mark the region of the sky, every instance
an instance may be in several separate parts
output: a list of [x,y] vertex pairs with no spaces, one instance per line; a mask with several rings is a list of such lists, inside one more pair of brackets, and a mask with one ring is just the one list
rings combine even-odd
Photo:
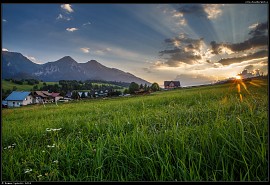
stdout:
[[164,81],[179,80],[182,86],[187,86],[211,83],[231,77],[234,77],[245,69],[251,72],[257,69],[268,75],[268,4],[175,4],[77,4],[62,4],[58,3],[36,4],[20,4],[2,4],[2,50],[21,53],[33,62],[40,64],[56,61],[65,56],[70,56],[79,63],[85,63],[91,60],[95,60],[108,67],[115,68],[131,73],[152,83],[156,82],[163,88]]

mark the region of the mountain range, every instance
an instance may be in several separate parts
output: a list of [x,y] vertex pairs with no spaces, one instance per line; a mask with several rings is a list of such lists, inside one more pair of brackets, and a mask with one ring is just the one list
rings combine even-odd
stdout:
[[25,78],[32,78],[41,80],[46,81],[53,81],[51,82],[62,80],[82,80],[80,81],[89,80],[102,80],[109,81],[126,82],[128,83],[135,82],[139,84],[145,84],[150,85],[151,83],[130,73],[125,72],[115,68],[110,68],[105,66],[101,64],[95,60],[91,60],[85,63],[79,63],[69,56],[66,56],[56,61],[52,62],[48,62],[44,64],[37,64],[33,62],[26,57],[21,54],[16,52],[2,51],[2,79],[9,78],[16,78],[20,79]]

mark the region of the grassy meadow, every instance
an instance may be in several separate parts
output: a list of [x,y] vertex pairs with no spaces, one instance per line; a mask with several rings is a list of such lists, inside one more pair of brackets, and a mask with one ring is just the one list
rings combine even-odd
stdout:
[[[38,87],[38,89],[42,87],[44,82],[40,82],[38,83],[40,84],[28,85],[27,82],[23,82],[23,84],[22,85],[14,83],[10,81],[2,80],[2,89],[6,90],[5,91],[9,89],[12,90],[15,85],[17,89],[15,90],[20,91],[29,91],[34,88],[32,87],[35,85],[39,86]],[[58,84],[59,86],[59,83],[57,82],[45,82],[47,85],[51,85]]]
[[211,86],[157,92],[150,95],[79,101],[58,104],[36,105],[2,110],[2,181],[268,181],[268,82],[264,80],[253,80],[238,86],[234,83]]

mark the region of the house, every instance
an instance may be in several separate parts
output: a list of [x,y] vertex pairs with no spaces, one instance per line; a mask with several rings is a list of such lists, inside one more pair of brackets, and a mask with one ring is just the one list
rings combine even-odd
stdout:
[[46,91],[35,91],[34,90],[33,95],[35,98],[35,103],[41,103],[45,102],[43,103],[52,102],[54,98],[53,96],[52,98],[52,94]]
[[84,93],[85,97],[86,97],[90,96],[88,94],[88,92],[79,92],[78,93],[81,98],[83,93]]
[[70,98],[72,97],[72,92],[68,91],[65,96],[65,97]]
[[164,88],[167,89],[172,89],[181,87],[180,82],[181,81],[164,81]]
[[31,92],[27,91],[14,91],[5,99],[7,102],[7,106],[10,107],[19,107],[21,106],[35,103],[35,99],[32,94]]
[[51,95],[51,96],[54,100],[54,102],[58,101],[58,100],[63,98],[64,97],[60,96],[60,93],[56,93],[52,92]]

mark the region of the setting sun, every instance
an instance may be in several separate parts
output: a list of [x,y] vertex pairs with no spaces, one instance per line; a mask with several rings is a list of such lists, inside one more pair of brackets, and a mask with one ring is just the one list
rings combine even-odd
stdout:
[[237,75],[235,78],[238,80],[242,79],[241,78],[241,76]]

